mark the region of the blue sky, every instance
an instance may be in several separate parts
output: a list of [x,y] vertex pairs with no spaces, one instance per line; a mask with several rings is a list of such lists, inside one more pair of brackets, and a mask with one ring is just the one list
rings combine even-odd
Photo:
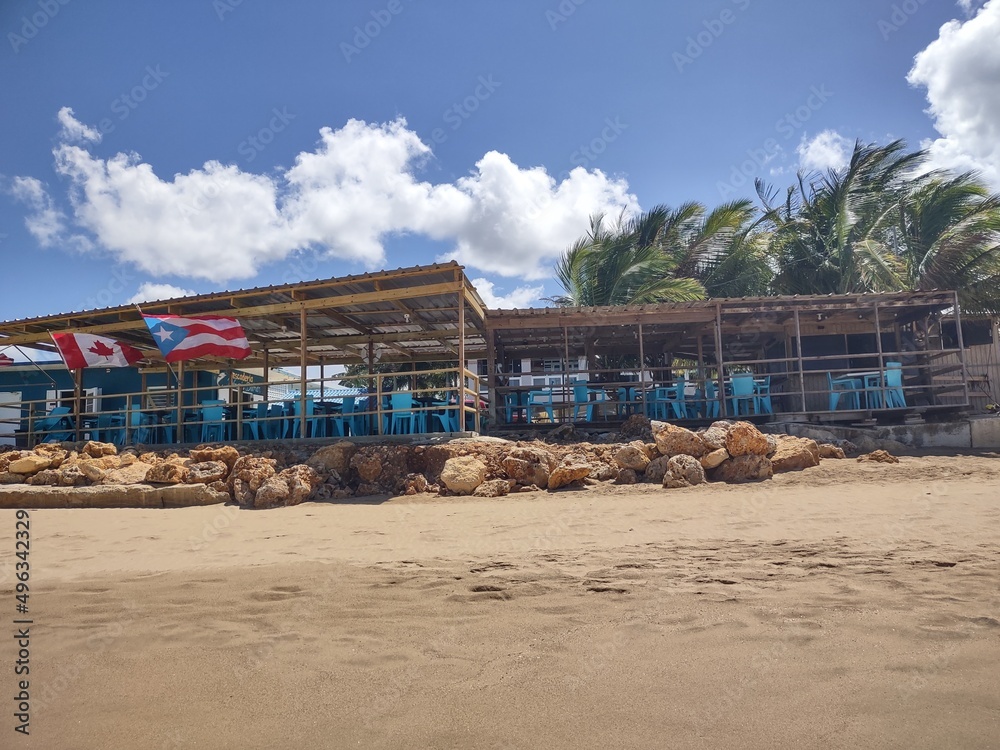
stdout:
[[1000,179],[1000,1],[843,0],[834,3],[716,0],[683,3],[658,0],[508,0],[492,2],[409,0],[350,2],[233,0],[118,3],[76,0],[6,0],[0,7],[0,140],[0,250],[4,266],[0,318],[10,319],[167,296],[324,277],[457,258],[493,303],[527,305],[556,292],[550,270],[559,253],[587,228],[587,216],[697,200],[710,206],[751,194],[754,176],[785,186],[799,169],[836,167],[855,139],[884,142],[896,138],[931,148],[933,166],[979,169],[996,187]]

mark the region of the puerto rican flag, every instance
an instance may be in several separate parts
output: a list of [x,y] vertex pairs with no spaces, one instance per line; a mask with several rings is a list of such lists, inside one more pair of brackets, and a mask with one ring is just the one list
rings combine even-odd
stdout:
[[214,316],[191,317],[172,315],[142,315],[156,343],[168,363],[208,356],[232,359],[245,359],[251,352],[244,330],[236,319]]
[[50,333],[68,369],[80,369],[90,367],[127,367],[144,358],[143,352],[125,343],[110,338],[84,333]]

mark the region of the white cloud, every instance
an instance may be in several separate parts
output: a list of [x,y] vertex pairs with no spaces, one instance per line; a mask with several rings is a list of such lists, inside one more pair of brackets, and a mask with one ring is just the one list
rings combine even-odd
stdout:
[[58,241],[65,229],[65,216],[56,206],[41,181],[32,177],[15,177],[12,182],[10,190],[14,197],[29,207],[30,211],[25,218],[25,225],[31,234],[42,247],[50,247]]
[[152,301],[166,300],[194,295],[196,292],[178,287],[170,284],[147,282],[143,282],[135,294],[126,301],[126,304],[133,304]]
[[59,136],[61,140],[71,142],[100,142],[102,137],[99,131],[84,124],[75,118],[72,108],[68,107],[62,107],[57,114],[57,118],[61,126]]
[[625,180],[608,178],[603,172],[577,168],[559,183],[540,167],[522,168],[497,151],[484,154],[471,173],[453,183],[432,184],[415,175],[433,153],[401,118],[381,125],[351,120],[341,129],[322,128],[316,149],[300,153],[290,169],[260,175],[214,161],[168,180],[160,177],[137,154],[120,154],[101,160],[67,137],[90,131],[63,108],[63,137],[54,150],[57,172],[69,180],[75,224],[93,235],[98,245],[149,274],[204,278],[217,282],[254,276],[263,264],[284,260],[295,251],[309,249],[376,268],[384,264],[383,238],[412,232],[454,245],[446,256],[487,272],[532,279],[550,276],[552,262],[587,229],[590,213],[618,214],[622,209],[639,210]]
[[804,134],[797,149],[800,168],[807,171],[825,171],[831,169],[841,169],[849,164],[854,144],[852,141],[833,130],[824,130],[810,140]]
[[938,38],[916,56],[907,79],[911,85],[924,87],[929,105],[928,110],[941,137],[928,140],[921,144],[930,154],[929,165],[934,168],[944,168],[962,171],[978,170],[995,189],[1000,189],[1000,43],[1000,0],[989,0],[974,17],[964,21],[953,20],[941,27]]
[[527,308],[539,300],[544,290],[543,286],[519,286],[506,295],[498,294],[494,282],[482,277],[471,280],[487,308],[498,309]]

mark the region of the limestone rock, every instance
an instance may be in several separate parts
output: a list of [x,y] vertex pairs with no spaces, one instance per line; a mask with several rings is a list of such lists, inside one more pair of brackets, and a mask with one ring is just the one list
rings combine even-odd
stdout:
[[730,458],[713,470],[712,480],[730,483],[740,483],[764,480],[772,477],[773,471],[770,459],[765,456],[753,454],[748,454]]
[[879,449],[858,457],[856,461],[860,462],[899,463],[899,459],[888,452],[888,451]]
[[712,450],[718,450],[726,447],[726,437],[733,422],[725,420],[720,420],[713,423],[710,427],[699,433],[706,445]]
[[116,469],[107,469],[102,484],[107,485],[128,485],[144,483],[147,475],[151,468],[151,465],[138,461],[133,461],[133,463],[123,465]]
[[548,481],[548,489],[554,490],[589,476],[591,471],[591,465],[583,457],[575,455],[569,455],[556,465],[549,476]]
[[376,481],[382,472],[382,462],[378,455],[367,452],[353,454],[350,460],[350,467],[354,469],[364,483],[372,483]]
[[683,454],[673,456],[668,460],[666,473],[663,478],[663,488],[678,488],[698,485],[706,482],[705,473],[698,458]]
[[193,483],[211,484],[217,481],[224,480],[229,470],[227,464],[219,460],[209,460],[192,463],[187,467],[189,474],[185,481],[186,483],[195,484]]
[[591,478],[601,481],[614,480],[618,475],[619,469],[612,465],[601,461],[592,464]]
[[819,448],[815,441],[811,439],[783,435],[778,438],[776,450],[770,456],[774,473],[780,472],[800,470],[820,465],[820,455]]
[[148,483],[171,484],[179,484],[186,483],[190,475],[188,467],[178,464],[164,461],[151,467],[146,474],[145,479]]
[[121,459],[124,463],[127,457],[131,462],[138,461],[152,465],[160,462],[161,458],[156,452],[145,452],[137,457],[133,454],[129,453],[122,454]]
[[30,453],[22,457],[10,462],[7,468],[9,472],[26,475],[32,475],[40,471],[48,468],[51,464],[51,459],[47,456]]
[[622,469],[619,473],[616,479],[616,484],[627,485],[637,484],[638,477],[635,471],[631,469]]
[[235,463],[227,481],[231,496],[241,507],[253,507],[256,491],[271,477],[275,475],[276,460],[272,459],[243,456]]
[[620,433],[623,438],[628,438],[632,437],[649,439],[652,434],[649,418],[641,414],[633,414],[626,419],[621,428]]
[[661,483],[668,470],[668,463],[670,460],[670,456],[660,456],[650,461],[644,472],[644,481],[652,483]]
[[8,467],[12,462],[30,454],[27,452],[18,451],[9,451],[5,453],[0,453],[0,473],[8,472],[9,471]]
[[101,483],[105,478],[105,469],[100,466],[97,462],[91,461],[78,463],[80,472],[90,481],[94,483]]
[[458,494],[470,494],[486,480],[487,467],[483,462],[472,456],[456,456],[447,460],[441,472],[441,481],[449,490]]
[[743,421],[732,424],[728,429],[725,446],[730,456],[735,457],[750,455],[765,457],[770,450],[770,446],[765,435],[758,430],[753,424]]
[[846,456],[843,448],[827,443],[823,443],[818,446],[819,452],[820,459],[844,459]]
[[189,455],[192,462],[196,463],[211,462],[223,462],[230,471],[240,456],[239,451],[233,446],[226,445],[217,447],[202,447],[191,450]]
[[104,456],[115,456],[119,453],[117,447],[111,443],[105,443],[94,441],[88,441],[82,448],[81,453],[85,454],[94,458],[100,458]]
[[0,485],[16,484],[25,483],[25,475],[17,474],[5,471],[0,472]]
[[699,458],[710,450],[700,435],[687,429],[663,422],[653,421],[651,426],[658,451],[663,455],[669,456],[680,455],[687,455]]
[[499,479],[487,480],[477,487],[473,493],[474,496],[481,497],[495,497],[506,496],[510,491],[510,481],[506,479]]
[[305,463],[321,474],[333,471],[342,476],[346,476],[351,466],[351,459],[359,449],[355,444],[348,441],[341,441],[335,444],[319,448]]
[[285,469],[278,475],[285,480],[289,488],[289,495],[285,503],[288,506],[298,504],[311,498],[316,488],[321,484],[321,480],[317,472],[309,466],[302,464],[298,464]]
[[424,475],[420,473],[408,474],[404,480],[402,490],[402,494],[407,495],[413,495],[427,492],[429,485]]
[[614,459],[619,466],[626,469],[631,469],[640,473],[645,471],[650,462],[650,458],[647,453],[645,445],[640,441],[633,441],[633,442],[620,448],[615,455]]
[[49,468],[54,469],[59,468],[69,456],[69,452],[62,450],[56,450],[48,453],[47,456],[50,461]]
[[535,485],[540,488],[547,488],[550,474],[555,465],[555,459],[546,451],[541,449],[528,447],[519,447],[511,450],[508,456],[502,460],[502,467],[510,479],[521,485]]
[[702,457],[700,460],[702,467],[706,470],[714,469],[722,463],[730,458],[728,451],[724,448],[720,448],[715,450],[714,450]]

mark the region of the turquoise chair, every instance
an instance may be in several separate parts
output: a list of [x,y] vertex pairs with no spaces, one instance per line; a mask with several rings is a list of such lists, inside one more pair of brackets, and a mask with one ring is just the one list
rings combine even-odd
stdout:
[[521,417],[527,404],[527,394],[516,391],[512,391],[504,394],[504,401],[506,420],[507,425],[513,423],[515,413]]
[[[306,419],[308,436],[315,437],[325,436],[325,419],[321,416],[317,415],[313,397],[306,397]],[[296,438],[301,437],[301,414],[302,404],[301,399],[295,399],[292,403],[292,419],[290,429],[291,437]]]
[[[411,434],[418,431],[419,423],[418,416],[413,410],[414,404],[412,394],[404,392],[393,392],[390,397],[392,413],[389,434]],[[407,428],[403,431],[404,423]]]
[[703,413],[704,418],[718,418],[720,415],[720,404],[718,396],[718,390],[716,380],[709,379],[705,381],[705,407]]
[[531,424],[533,421],[533,411],[537,408],[543,408],[545,409],[551,423],[555,423],[553,407],[553,402],[554,394],[552,390],[538,390],[529,392],[527,407],[527,423]]
[[47,416],[34,422],[35,433],[46,433],[41,442],[46,443],[67,441],[73,439],[73,433],[65,430],[71,430],[73,426],[70,416],[71,408],[59,406],[52,409]]
[[243,424],[243,439],[261,440],[265,432],[266,418],[268,413],[268,404],[263,402],[255,404],[253,411],[255,415],[248,419],[244,417]]
[[224,407],[219,403],[213,403],[204,401],[200,410],[201,428],[201,434],[200,441],[203,443],[224,441],[226,437],[225,433],[226,429]]
[[437,422],[442,432],[451,433],[459,432],[458,419],[458,410],[457,405],[439,411],[431,412],[431,419]]
[[752,406],[756,405],[756,394],[753,374],[740,374],[731,376],[731,392],[728,400],[732,416],[750,415]]
[[849,408],[860,409],[860,394],[864,389],[864,384],[860,379],[847,377],[835,378],[828,371],[827,375],[829,396],[829,411],[837,411],[842,395]]
[[771,387],[771,375],[754,378],[754,385],[756,397],[754,403],[755,409],[758,414],[773,414],[770,389]]
[[650,408],[657,419],[666,420],[672,417],[676,419],[682,419],[686,418],[685,393],[686,381],[682,378],[677,378],[674,385],[656,388],[654,392]]
[[587,422],[593,422],[597,404],[604,403],[608,401],[607,395],[603,389],[589,387],[586,383],[577,382],[573,386],[573,420],[578,420],[581,409],[585,411]]
[[158,426],[158,438],[161,444],[172,444],[175,442],[176,424],[176,414],[165,414],[160,418]]
[[[358,404],[355,396],[343,398],[343,412],[346,418],[349,414],[350,418],[348,423],[351,436],[362,436],[368,434],[368,414],[357,414],[358,408]],[[367,397],[364,402],[368,402]],[[361,410],[366,411],[366,408]]]
[[97,422],[99,439],[106,443],[111,443],[120,447],[125,445],[125,427],[126,421],[125,416],[122,412],[98,413]]
[[906,403],[902,383],[902,364],[897,362],[887,362],[882,375],[866,376],[865,381],[865,388],[866,396],[870,408],[883,408],[883,393],[885,400],[885,408],[906,408]]

